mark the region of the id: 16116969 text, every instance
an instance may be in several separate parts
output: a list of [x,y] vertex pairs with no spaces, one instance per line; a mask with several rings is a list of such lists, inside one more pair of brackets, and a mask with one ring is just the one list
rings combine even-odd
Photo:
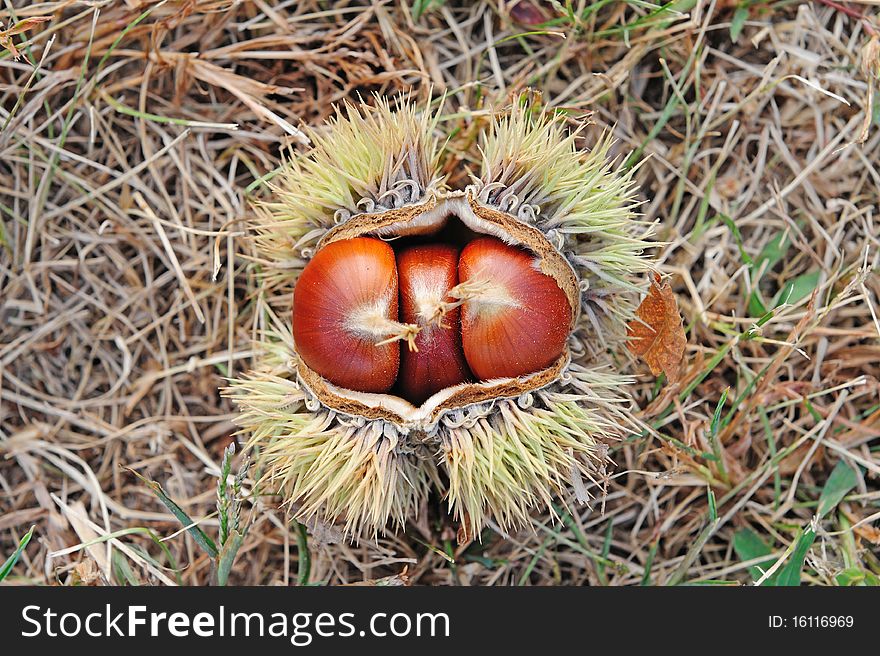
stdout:
[[776,615],[772,615],[768,617],[768,627],[773,628],[852,628],[854,624],[854,619],[852,616],[818,615],[798,615],[787,617]]

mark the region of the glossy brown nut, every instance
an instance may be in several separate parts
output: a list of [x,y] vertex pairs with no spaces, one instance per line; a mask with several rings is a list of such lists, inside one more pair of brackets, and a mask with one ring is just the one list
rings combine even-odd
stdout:
[[463,249],[459,263],[459,278],[462,283],[472,279],[485,282],[488,288],[463,304],[461,317],[463,350],[470,369],[479,380],[521,376],[539,371],[551,365],[564,352],[573,312],[566,296],[553,278],[539,271],[534,265],[535,256],[523,249],[511,246],[493,237],[482,237],[471,242]]
[[388,244],[378,239],[359,237],[352,239],[333,242],[320,249],[302,271],[294,291],[293,314],[293,336],[298,354],[310,368],[335,385],[363,392],[383,393],[389,391],[397,378],[400,356],[400,344],[396,341],[379,345],[385,335],[383,323],[398,320],[398,279],[394,252]]
[[453,300],[447,294],[458,282],[458,248],[444,244],[429,244],[409,247],[398,254],[397,260],[400,294],[400,321],[420,326],[421,330],[415,339],[417,351],[404,348],[402,352],[398,388],[401,396],[418,406],[439,390],[463,383],[471,378],[462,348],[460,329],[460,312],[458,306],[446,313],[441,324],[432,320],[434,311],[441,302]]

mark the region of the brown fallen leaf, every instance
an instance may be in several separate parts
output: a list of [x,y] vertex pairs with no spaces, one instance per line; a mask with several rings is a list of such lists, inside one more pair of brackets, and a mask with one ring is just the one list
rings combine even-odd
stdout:
[[51,16],[38,16],[25,19],[15,24],[4,30],[0,30],[0,47],[9,51],[15,61],[20,58],[20,53],[14,43],[13,36],[23,33],[44,22],[51,20]]
[[660,275],[656,275],[650,286],[648,293],[636,310],[636,318],[629,322],[627,332],[629,337],[628,348],[634,354],[644,359],[655,376],[664,373],[669,382],[676,382],[680,378],[686,338],[676,300],[668,282],[661,283]]

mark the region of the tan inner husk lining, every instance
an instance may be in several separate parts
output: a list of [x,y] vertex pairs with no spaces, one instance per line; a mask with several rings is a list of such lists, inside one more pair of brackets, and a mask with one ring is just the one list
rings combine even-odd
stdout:
[[391,394],[370,394],[354,392],[334,386],[300,360],[297,366],[300,381],[326,406],[340,413],[372,419],[382,419],[393,423],[402,428],[419,430],[435,423],[445,412],[496,399],[517,397],[525,393],[545,387],[559,378],[569,361],[569,355],[567,351],[551,367],[526,376],[493,381],[464,384],[439,392],[431,397],[421,407],[414,406],[404,399]]

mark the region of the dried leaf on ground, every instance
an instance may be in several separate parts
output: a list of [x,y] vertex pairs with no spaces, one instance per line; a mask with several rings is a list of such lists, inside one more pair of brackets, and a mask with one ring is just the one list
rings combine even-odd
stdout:
[[675,297],[668,282],[662,282],[658,274],[652,282],[647,295],[638,307],[635,318],[628,324],[629,348],[631,352],[645,360],[654,376],[664,373],[670,382],[676,382],[680,377],[685,346],[687,341]]
[[20,53],[16,47],[12,37],[25,32],[42,23],[51,20],[51,16],[39,16],[28,18],[19,22],[4,30],[0,30],[0,46],[9,51],[14,60],[20,59]]

